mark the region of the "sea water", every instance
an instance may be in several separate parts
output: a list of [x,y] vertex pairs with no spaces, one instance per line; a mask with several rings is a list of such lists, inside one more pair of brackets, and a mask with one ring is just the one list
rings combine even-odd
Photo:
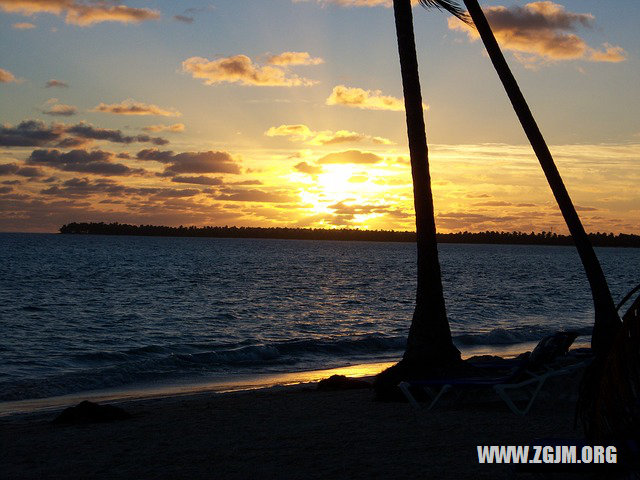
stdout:
[[[68,395],[93,390],[206,382],[245,374],[289,372],[395,360],[402,355],[414,305],[416,276],[416,246],[409,243],[395,243],[238,239],[25,234],[0,234],[0,402]],[[594,318],[589,285],[574,247],[440,244],[439,248],[446,302],[454,341],[463,352],[491,352],[506,347],[518,352],[552,331],[571,329],[579,331],[587,342]],[[596,249],[616,301],[640,281],[640,249],[602,248]]]

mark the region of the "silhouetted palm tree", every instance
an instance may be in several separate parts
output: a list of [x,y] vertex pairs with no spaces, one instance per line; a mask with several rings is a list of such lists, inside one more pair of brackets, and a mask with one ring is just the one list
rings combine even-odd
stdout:
[[[585,270],[591,289],[594,303],[595,319],[592,340],[592,346],[597,355],[603,355],[607,353],[621,325],[604,273],[553,160],[552,156],[514,77],[507,64],[483,12],[477,0],[463,0],[483,42],[491,60],[540,163],[574,241]],[[426,7],[432,6],[433,2],[428,0],[419,0]]]
[[[411,0],[394,0],[393,2],[403,87],[413,184],[417,239],[417,281],[416,304],[408,338],[406,350],[401,365],[407,369],[414,371],[447,368],[460,363],[460,352],[453,344],[444,301],[436,238],[435,220],[428,161],[428,155],[413,27]],[[430,6],[444,9],[456,15],[461,15],[462,11],[451,2],[442,0],[424,2]]]

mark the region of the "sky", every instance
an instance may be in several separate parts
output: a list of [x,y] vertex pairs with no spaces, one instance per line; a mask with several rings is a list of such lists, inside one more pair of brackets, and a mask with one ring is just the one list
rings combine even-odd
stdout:
[[[55,232],[64,223],[94,221],[166,225],[269,226],[414,230],[413,197],[395,30],[391,0],[252,0],[164,1],[0,0],[0,231]],[[541,130],[587,231],[640,234],[640,30],[640,1],[567,0],[530,2],[509,0],[480,2]],[[446,13],[414,6],[414,21],[438,231],[567,231],[544,176],[476,33]]]

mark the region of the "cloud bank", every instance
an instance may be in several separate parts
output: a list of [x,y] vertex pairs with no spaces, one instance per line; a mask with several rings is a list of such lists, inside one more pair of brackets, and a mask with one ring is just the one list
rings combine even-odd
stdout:
[[7,125],[0,126],[0,146],[9,147],[37,147],[46,146],[71,147],[78,146],[93,140],[100,140],[124,144],[137,143],[151,143],[157,145],[164,145],[170,142],[160,137],[152,137],[148,135],[137,135],[133,136],[125,135],[119,130],[105,129],[94,127],[90,124],[80,123],[74,125],[54,124],[48,126],[43,122],[35,120],[26,120],[15,126]]
[[40,165],[64,171],[97,174],[109,176],[115,175],[123,176],[146,173],[141,169],[132,169],[124,164],[112,162],[113,154],[100,150],[94,150],[90,151],[79,149],[64,153],[56,149],[51,150],[34,150],[28,158],[26,163],[32,165]]

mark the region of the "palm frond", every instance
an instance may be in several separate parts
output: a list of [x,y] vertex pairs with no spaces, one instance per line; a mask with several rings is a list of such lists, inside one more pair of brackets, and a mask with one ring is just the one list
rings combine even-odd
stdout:
[[472,21],[468,14],[456,1],[450,0],[419,0],[420,4],[426,9],[432,8],[436,8],[440,10],[444,10],[450,13],[462,21],[468,24],[472,24]]

